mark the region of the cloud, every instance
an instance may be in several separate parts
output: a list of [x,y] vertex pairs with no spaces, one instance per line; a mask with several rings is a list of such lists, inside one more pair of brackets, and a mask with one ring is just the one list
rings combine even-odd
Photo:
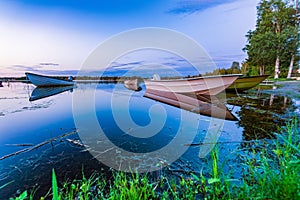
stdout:
[[223,4],[230,3],[236,0],[182,0],[184,1],[179,1],[175,7],[167,11],[169,12],[166,13],[177,14],[191,14],[193,13],[202,11],[207,9],[213,7]]
[[25,65],[12,65],[14,66],[4,67],[0,67],[2,68],[0,76],[13,76],[17,77],[18,76],[24,76],[25,74],[25,72],[29,72],[47,75],[66,75],[64,76],[70,75],[74,76],[75,75],[78,73],[78,70],[63,70],[55,69],[57,70],[52,69],[48,69],[48,68],[42,65],[27,66]]
[[37,65],[30,66],[24,65],[12,65],[10,68],[14,70],[21,71],[34,71],[51,69],[53,67],[59,66],[59,64],[54,63],[50,63],[42,62],[44,63],[40,63]]
[[43,63],[39,63],[39,65],[50,66],[59,66],[59,64],[55,63],[50,63],[52,62],[47,63],[49,62],[45,62]]
[[64,76],[75,76],[78,72],[78,70],[39,70],[35,72],[43,74],[47,75],[51,75]]
[[111,66],[107,69],[110,70],[129,70],[136,67],[144,65],[143,64],[143,62],[141,61],[136,61],[134,62],[113,62]]
[[42,68],[42,67],[38,65],[34,66],[30,66],[18,65],[15,65],[11,66],[11,69],[15,70],[26,71],[35,71]]

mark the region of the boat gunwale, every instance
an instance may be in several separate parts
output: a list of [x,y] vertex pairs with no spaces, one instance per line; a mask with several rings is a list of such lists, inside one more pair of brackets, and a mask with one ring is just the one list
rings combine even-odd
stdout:
[[271,75],[266,75],[249,76],[241,77],[235,80],[230,86],[226,88],[226,92],[235,92],[237,91],[242,92],[250,89],[255,87],[265,80]]
[[266,77],[266,78],[270,76],[271,75],[258,75],[254,76],[243,76],[238,78],[237,80],[240,79],[253,78]]
[[196,77],[192,78],[178,79],[173,79],[157,80],[149,79],[145,79],[145,81],[152,82],[167,82],[188,81],[198,80],[202,79],[213,78],[231,77],[236,77],[236,76],[240,77],[243,75],[241,74],[227,74],[229,75],[224,75],[208,76]]

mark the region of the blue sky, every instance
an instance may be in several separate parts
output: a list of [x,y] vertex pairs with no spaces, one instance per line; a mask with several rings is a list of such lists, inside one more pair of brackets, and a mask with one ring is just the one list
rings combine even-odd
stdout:
[[[146,1],[136,0],[76,0],[0,0],[0,76],[11,75],[23,75],[25,71],[38,71],[46,73],[73,73],[80,69],[82,64],[88,56],[101,42],[115,34],[134,28],[151,27],[158,27],[172,29],[183,33],[197,41],[210,55],[218,67],[229,67],[233,61],[242,62],[246,56],[242,51],[246,41],[245,35],[249,29],[253,29],[255,25],[257,0],[150,0]],[[139,63],[143,61],[142,57],[127,61],[131,63]]]

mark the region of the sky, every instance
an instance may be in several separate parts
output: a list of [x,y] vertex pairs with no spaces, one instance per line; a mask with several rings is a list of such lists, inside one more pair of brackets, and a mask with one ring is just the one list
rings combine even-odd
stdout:
[[[131,29],[147,27],[156,27],[165,28],[181,32],[196,41],[206,50],[218,67],[230,67],[233,61],[242,62],[247,56],[242,50],[246,43],[245,35],[250,29],[254,29],[256,18],[256,7],[259,0],[143,0],[62,0],[0,0],[0,77],[7,76],[23,76],[25,71],[38,72],[45,74],[73,74],[77,72],[93,50],[101,43],[114,35]],[[129,68],[134,62],[137,66],[145,59],[140,53],[138,57],[133,57],[127,61]],[[171,55],[168,60],[162,63],[181,64],[175,62],[181,59],[171,60]],[[126,62],[126,58],[113,62],[120,66],[120,62]]]

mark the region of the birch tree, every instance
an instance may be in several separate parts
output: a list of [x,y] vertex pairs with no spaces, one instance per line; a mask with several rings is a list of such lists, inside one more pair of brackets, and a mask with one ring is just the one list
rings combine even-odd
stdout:
[[296,50],[298,45],[298,41],[296,37],[299,31],[295,28],[295,24],[298,24],[298,18],[295,9],[291,6],[291,2],[287,0],[261,0],[257,7],[257,18],[255,30],[249,31],[246,36],[248,41],[244,49],[248,55],[247,62],[251,65],[260,67],[260,74],[264,74],[266,68],[270,68],[273,64],[274,77],[276,80],[279,76],[281,67],[285,70],[287,69],[286,62],[281,66],[281,61],[291,60],[290,65],[293,65],[295,58]]
[[288,41],[289,44],[290,42],[291,50],[291,56],[288,73],[287,78],[290,79],[291,77],[293,66],[294,66],[295,58],[298,52],[299,42],[299,21],[300,23],[299,16],[300,18],[299,11],[299,2],[298,0],[294,0],[293,2],[294,6],[293,5],[294,9],[291,9],[292,21],[290,24],[291,25],[290,29],[291,35]]

